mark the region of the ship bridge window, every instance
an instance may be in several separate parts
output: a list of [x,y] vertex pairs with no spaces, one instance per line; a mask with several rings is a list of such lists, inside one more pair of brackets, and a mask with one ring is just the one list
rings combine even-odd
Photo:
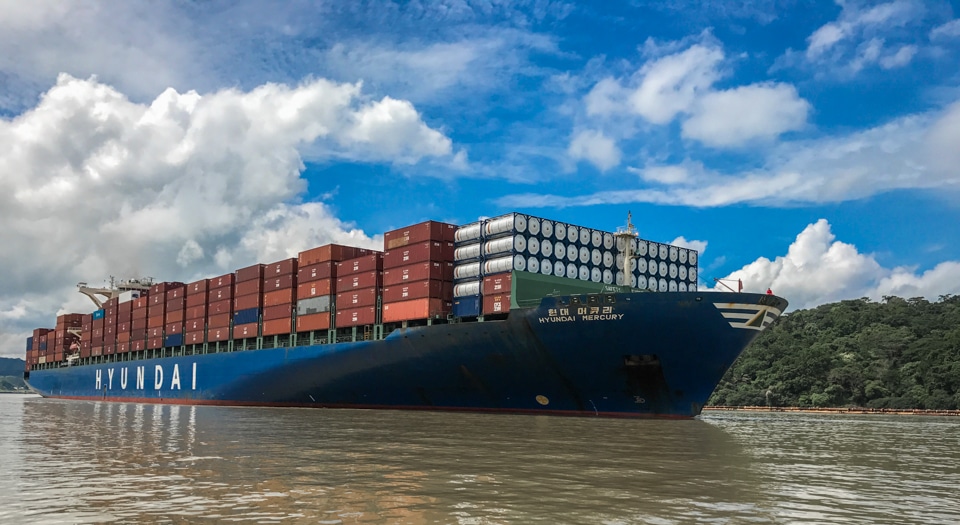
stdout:
[[605,295],[604,298],[604,303],[607,304],[615,304],[616,302],[616,296],[611,294],[612,295]]
[[587,297],[587,301],[588,305],[593,306],[598,306],[600,303],[600,298],[596,295],[590,295],[588,296]]
[[570,304],[571,306],[580,305],[582,304],[582,299],[578,296],[574,296],[570,297]]

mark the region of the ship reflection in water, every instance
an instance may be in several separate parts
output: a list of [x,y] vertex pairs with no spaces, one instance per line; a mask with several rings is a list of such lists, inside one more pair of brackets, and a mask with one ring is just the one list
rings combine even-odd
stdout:
[[960,453],[956,444],[960,421],[940,418],[832,417],[804,414],[750,414],[714,413],[694,421],[627,420],[392,411],[231,408],[61,401],[22,396],[0,396],[0,467],[8,486],[0,494],[0,523],[94,523],[251,521],[265,523],[578,523],[803,522],[942,523],[960,520],[960,506],[953,492],[960,483]]

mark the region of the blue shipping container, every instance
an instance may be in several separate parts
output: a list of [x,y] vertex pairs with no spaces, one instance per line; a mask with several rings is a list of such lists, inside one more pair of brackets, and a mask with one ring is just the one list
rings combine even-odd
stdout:
[[105,311],[102,309],[100,309],[93,312],[93,316],[92,319],[94,320],[103,319],[105,315]]
[[235,312],[233,317],[234,325],[246,324],[259,322],[260,308],[252,308],[250,309],[242,310]]
[[183,345],[183,334],[173,334],[166,337],[164,343],[164,347],[174,347]]
[[32,350],[33,342],[33,336],[31,336],[27,338],[26,343],[26,350],[28,351]]
[[453,315],[456,317],[474,317],[480,315],[481,305],[481,295],[476,295],[474,296],[470,296],[455,298],[453,304]]
[[39,350],[47,350],[47,344],[46,342],[43,342],[39,343]]

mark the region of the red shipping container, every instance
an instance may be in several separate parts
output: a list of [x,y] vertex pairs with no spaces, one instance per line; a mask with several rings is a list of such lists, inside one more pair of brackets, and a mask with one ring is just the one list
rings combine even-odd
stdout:
[[119,342],[117,345],[117,353],[126,353],[130,351],[130,343],[128,342]]
[[233,290],[233,285],[226,286],[214,289],[211,289],[208,295],[208,301],[211,303],[218,301],[227,300],[232,300],[234,295]]
[[158,294],[149,296],[148,301],[148,309],[156,306],[165,306],[166,300],[164,294]]
[[157,283],[151,286],[149,290],[149,296],[160,295],[162,299],[164,293],[172,288],[185,286],[185,284],[181,282],[160,282],[162,283]]
[[185,296],[186,292],[186,285],[181,285],[179,286],[175,286],[168,289],[165,294],[166,301],[169,302],[174,299],[181,299]]
[[236,277],[234,273],[227,274],[209,279],[208,287],[212,292],[212,290],[224,287],[232,287],[234,285]]
[[498,293],[496,294],[484,295],[482,299],[482,314],[487,315],[509,312],[511,303],[511,293]]
[[145,318],[136,318],[131,321],[130,327],[131,325],[131,331],[139,329],[147,328],[148,324],[148,320]]
[[206,321],[203,319],[193,319],[185,321],[184,326],[184,333],[186,333],[198,331],[202,331],[205,327]]
[[271,320],[264,320],[262,330],[262,336],[268,336],[290,334],[292,325],[292,319],[289,317]]
[[133,299],[132,304],[133,302],[133,309],[136,310],[146,308],[149,303],[149,297],[145,295],[138,298]]
[[131,331],[131,341],[138,340],[142,340],[146,338],[147,333],[148,329],[144,327],[143,329],[135,330]]
[[128,315],[129,316],[132,311],[133,305],[132,301],[129,301],[119,304],[117,308],[118,316]]
[[249,280],[261,281],[263,277],[263,272],[265,265],[261,264],[256,264],[251,266],[239,269],[235,271],[236,276],[235,281],[235,285]]
[[208,297],[207,293],[202,293],[200,294],[188,294],[186,297],[185,304],[187,308],[204,305],[208,302]]
[[292,259],[287,259],[268,264],[265,266],[263,275],[265,279],[272,277],[276,277],[286,275],[296,274],[298,266],[298,258],[290,258]]
[[264,308],[262,314],[263,321],[282,319],[283,318],[290,319],[293,311],[292,304],[288,303]]
[[164,326],[154,327],[148,328],[146,332],[147,338],[154,338],[163,336],[163,332]]
[[182,310],[186,307],[185,298],[182,296],[170,299],[166,303],[166,309],[168,313],[173,310]]
[[226,314],[211,315],[208,319],[207,324],[209,329],[218,328],[228,328],[230,325],[232,314]]
[[335,264],[337,269],[336,273],[338,277],[343,277],[354,274],[374,271],[383,269],[383,254],[379,252],[354,258],[343,261]]
[[228,340],[231,336],[231,332],[229,328],[224,327],[220,328],[208,328],[207,338],[208,342],[217,342],[224,341]]
[[383,273],[383,286],[391,286],[411,282],[426,280],[432,280],[453,281],[453,262],[429,262],[417,263],[412,265],[393,268],[385,269]]
[[454,242],[444,242],[428,241],[428,242],[413,244],[385,252],[383,258],[383,268],[394,268],[420,262],[439,261],[437,262],[453,261],[454,255]]
[[300,267],[318,263],[332,261],[340,261],[356,257],[361,254],[357,254],[358,248],[334,244],[325,245],[298,253],[298,264]]
[[232,298],[229,299],[212,302],[208,306],[207,315],[210,316],[222,314],[231,314],[233,310],[232,309],[233,302]]
[[371,325],[376,323],[376,308],[371,306],[365,307],[349,309],[338,309],[336,313],[336,327],[340,328],[365,325]]
[[187,284],[186,289],[186,296],[195,295],[206,295],[209,289],[209,279],[202,279],[197,281]]
[[117,333],[129,332],[132,328],[132,322],[122,322],[117,325]]
[[138,339],[140,340],[135,340],[131,342],[131,351],[142,351],[146,349],[146,341],[142,339]]
[[263,306],[266,307],[274,306],[294,302],[295,298],[294,290],[296,290],[292,288],[291,289],[275,290],[276,291],[266,292],[263,296]]
[[372,271],[352,275],[345,277],[338,277],[337,282],[337,290],[338,292],[377,287],[381,286],[382,280],[382,273],[378,271]]
[[165,334],[166,336],[178,334],[183,333],[183,322],[174,322],[172,323],[167,323],[165,326]]
[[153,317],[148,318],[147,323],[147,328],[156,328],[161,327],[165,324],[165,320],[164,316],[159,316]]
[[122,332],[117,334],[116,339],[117,343],[129,342],[131,338],[131,333],[129,332]]
[[318,263],[299,267],[297,275],[297,281],[301,284],[322,279],[336,278],[337,272],[336,262],[329,261],[328,262]]
[[338,309],[349,308],[357,308],[365,306],[376,306],[377,302],[378,288],[367,288],[364,289],[341,292],[336,295],[336,305]]
[[186,310],[185,319],[189,319],[193,320],[198,319],[203,320],[207,315],[207,304],[201,304],[203,305],[190,307]]
[[452,301],[453,295],[453,283],[448,281],[430,280],[425,280],[386,287],[382,289],[383,304],[423,298],[437,298]]
[[258,327],[259,323],[249,323],[245,324],[234,326],[233,333],[233,338],[236,339],[252,338],[258,336]]
[[487,276],[483,280],[482,289],[485,295],[495,293],[508,293],[511,291],[512,273],[503,273]]
[[405,227],[400,229],[389,231],[384,234],[384,249],[388,250],[419,242],[430,241],[444,241],[453,242],[457,226],[453,224],[443,223],[435,221],[426,221],[421,223]]
[[103,349],[102,345],[100,346],[93,346],[91,349],[91,355],[94,356],[99,356],[103,355]]
[[296,284],[295,276],[291,274],[275,277],[265,277],[263,281],[263,292],[266,293],[271,291],[294,288]]
[[158,349],[163,347],[163,338],[159,337],[154,338],[150,338],[147,340],[146,349]]
[[161,302],[157,304],[153,304],[149,305],[148,310],[148,319],[156,317],[161,317],[165,315],[166,311],[166,302]]
[[452,310],[452,302],[439,299],[434,299],[427,298],[386,304],[383,305],[383,323],[433,318],[446,317]]
[[335,290],[335,281],[328,279],[321,280],[298,284],[297,289],[297,300],[319,296],[326,295],[331,295]]
[[323,312],[296,317],[296,332],[305,332],[319,330],[327,330],[330,328],[331,312]]
[[184,333],[184,344],[186,345],[199,344],[203,344],[204,334],[203,329],[198,331],[190,331]]
[[234,297],[236,297],[254,294],[262,294],[263,286],[262,278],[257,280],[243,281],[237,282],[234,289]]
[[250,295],[236,297],[234,300],[234,312],[254,308],[260,308],[262,304],[262,296],[259,293]]
[[168,310],[165,317],[165,323],[169,323],[182,322],[184,318],[185,311],[182,309],[178,309],[176,310]]

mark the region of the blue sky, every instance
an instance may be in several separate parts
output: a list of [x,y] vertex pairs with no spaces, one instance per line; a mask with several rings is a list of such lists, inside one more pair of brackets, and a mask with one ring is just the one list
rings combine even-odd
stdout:
[[462,223],[515,210],[612,231],[630,210],[643,238],[700,248],[702,288],[717,278],[743,279],[748,289],[772,288],[802,308],[846,298],[956,294],[960,288],[960,31],[960,5],[944,1],[744,1],[736,2],[137,2],[0,2],[0,174],[1,262],[8,270],[0,282],[0,354],[19,355],[19,339],[32,327],[52,324],[54,312],[90,309],[73,289],[76,282],[142,275],[185,281],[293,255],[300,250],[331,241],[377,246],[383,231],[427,219]]

